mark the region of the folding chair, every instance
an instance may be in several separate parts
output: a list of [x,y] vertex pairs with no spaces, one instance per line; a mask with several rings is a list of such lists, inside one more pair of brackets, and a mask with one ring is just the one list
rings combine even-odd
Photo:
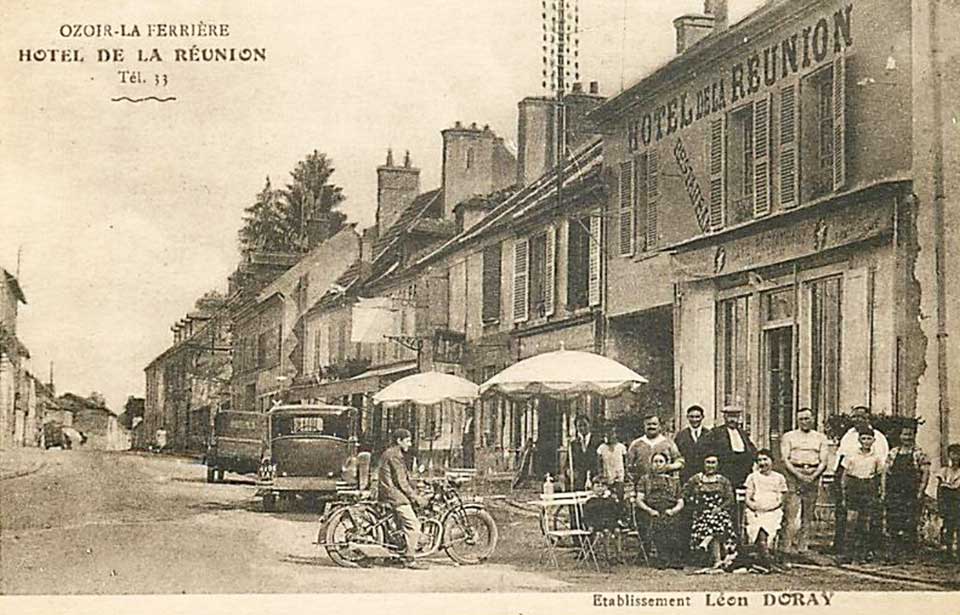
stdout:
[[631,494],[625,498],[625,505],[629,507],[630,519],[630,526],[625,532],[625,536],[636,538],[638,545],[639,555],[637,559],[642,558],[644,565],[649,565],[649,557],[646,548],[646,544],[650,541],[649,523],[643,524],[639,510],[636,504],[635,496]]
[[[600,570],[594,547],[594,532],[586,528],[583,519],[583,503],[593,496],[592,492],[562,492],[541,495],[541,499],[533,503],[539,506],[541,510],[540,526],[547,551],[541,553],[540,562],[545,554],[550,558],[555,567],[559,569],[558,552],[562,549],[567,549],[575,552],[579,561],[588,564],[592,562],[595,569]],[[570,513],[567,522],[563,523],[558,512],[565,509]]]

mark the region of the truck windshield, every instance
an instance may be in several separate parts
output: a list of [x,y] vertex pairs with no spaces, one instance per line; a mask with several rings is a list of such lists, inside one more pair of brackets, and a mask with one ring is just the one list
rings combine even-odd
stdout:
[[350,438],[350,430],[351,422],[349,412],[340,414],[293,416],[277,417],[273,419],[273,437],[292,435],[324,435],[346,439]]

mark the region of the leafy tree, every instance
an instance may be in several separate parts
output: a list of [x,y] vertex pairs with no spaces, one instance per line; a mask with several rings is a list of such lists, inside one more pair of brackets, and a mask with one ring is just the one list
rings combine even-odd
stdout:
[[220,291],[215,289],[207,292],[196,301],[194,307],[197,311],[213,313],[225,303],[226,299]]
[[339,231],[346,220],[346,215],[335,210],[344,199],[342,188],[331,183],[330,179],[335,169],[326,155],[316,150],[299,162],[290,174],[291,180],[283,190],[274,189],[268,177],[254,204],[245,209],[242,228],[239,233],[240,250],[243,255],[256,251],[306,252],[310,246],[310,231],[309,224],[311,220],[322,222],[324,235],[318,238],[323,240]]
[[96,391],[92,391],[89,395],[87,399],[91,402],[95,404],[99,407],[107,407],[106,399],[102,393]]

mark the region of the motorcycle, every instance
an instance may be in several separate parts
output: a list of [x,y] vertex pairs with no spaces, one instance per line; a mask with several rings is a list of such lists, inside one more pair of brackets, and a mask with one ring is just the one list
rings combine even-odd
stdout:
[[[414,558],[424,558],[443,550],[446,555],[459,564],[478,564],[489,558],[496,548],[499,532],[495,521],[478,496],[465,503],[458,490],[461,481],[454,478],[425,479],[427,503],[418,513],[421,523],[421,537]],[[344,567],[359,567],[376,558],[399,559],[405,554],[406,540],[391,505],[360,499],[334,508],[321,525],[318,543],[335,563]]]

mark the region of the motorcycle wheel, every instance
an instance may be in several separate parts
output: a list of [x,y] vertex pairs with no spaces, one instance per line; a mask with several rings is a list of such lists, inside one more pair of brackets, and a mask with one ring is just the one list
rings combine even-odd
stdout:
[[495,521],[488,511],[478,506],[465,506],[461,515],[454,511],[448,514],[444,521],[444,549],[448,556],[459,564],[479,564],[489,558],[494,552],[499,536],[498,528]]
[[325,549],[329,557],[338,565],[344,567],[356,567],[366,558],[363,554],[350,548],[348,542],[353,541],[379,543],[383,543],[383,535],[382,526],[376,526],[376,516],[368,509],[357,507],[344,507],[334,512],[321,531],[322,541],[325,545]]

